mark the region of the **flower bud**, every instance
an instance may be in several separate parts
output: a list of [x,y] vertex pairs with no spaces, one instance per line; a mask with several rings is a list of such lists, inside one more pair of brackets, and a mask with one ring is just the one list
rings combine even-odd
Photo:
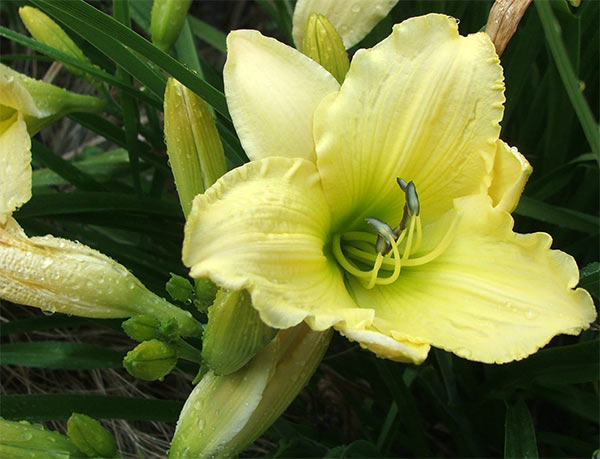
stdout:
[[142,313],[160,319],[172,318],[177,321],[180,333],[185,336],[198,335],[201,331],[200,325],[189,313],[173,305],[146,289],[144,285],[124,267],[105,255],[82,244],[51,236],[27,238],[13,218],[9,217],[11,224],[0,228],[0,297],[19,304],[37,307],[50,313],[59,312],[87,317],[106,318],[128,317]]
[[67,422],[67,433],[72,442],[88,457],[101,458],[113,458],[117,456],[116,442],[114,436],[96,420],[86,415],[77,413],[73,413]]
[[348,49],[361,41],[379,21],[385,17],[399,0],[298,0],[294,9],[292,33],[295,45],[299,48],[303,41],[309,16],[313,13],[317,13],[323,15],[329,19],[342,38],[345,48]]
[[227,376],[217,376],[210,370],[196,386],[188,398],[181,412],[169,453],[170,458],[214,457],[244,426],[253,411],[259,404],[266,386],[275,369],[279,348],[279,340],[275,339],[268,345],[243,369]]
[[[30,33],[36,40],[90,65],[92,65],[83,52],[64,31],[61,27],[48,16],[38,9],[27,6],[19,8],[19,14],[23,22]],[[68,64],[64,64],[66,68],[75,74],[85,78],[96,87],[100,84],[98,80],[79,69]]]
[[323,332],[313,332],[305,323],[292,328],[281,331],[250,363],[240,370],[227,376],[218,376],[211,372],[207,373],[190,395],[181,412],[169,454],[170,458],[201,457],[234,457],[257,438],[279,417],[308,381],[316,369],[326,350],[332,335],[331,329]]
[[177,352],[176,347],[156,339],[152,339],[141,343],[132,350],[128,352],[123,361],[123,367],[133,376],[148,381],[160,380],[170,373],[177,363]]
[[17,422],[0,419],[0,457],[7,458],[43,458],[54,457],[59,458],[82,457],[81,452],[69,438],[57,432],[46,430],[41,425],[31,424],[26,421]]
[[339,83],[342,83],[349,68],[349,59],[341,38],[332,24],[324,15],[312,13],[309,17],[304,38],[302,42],[302,52],[309,57],[320,64],[334,76]]
[[498,56],[501,56],[508,43],[516,31],[517,27],[525,12],[532,0],[496,0],[491,8],[485,30],[490,37],[496,49]]
[[261,400],[250,416],[242,429],[229,441],[221,446],[220,456],[232,457],[242,451],[250,445],[272,425],[292,402],[314,374],[328,347],[333,333],[332,328],[321,332],[312,331],[306,324],[302,323],[290,329],[280,331],[280,345],[276,369],[263,393]]
[[225,375],[235,372],[243,366],[275,337],[277,330],[266,325],[260,318],[258,313],[252,306],[250,296],[245,290],[236,291],[218,290],[214,304],[208,309],[208,322],[205,328],[203,339],[202,356],[205,364],[217,375]]
[[77,94],[58,87],[23,75],[0,63],[0,120],[4,120],[10,117],[16,111],[22,113],[30,135],[34,135],[41,129],[67,114],[74,112],[100,112],[104,107],[106,102],[95,97]]
[[177,39],[180,33],[187,15],[192,0],[154,0],[153,6],[151,12],[151,19],[150,32],[153,43],[163,51],[167,51]]
[[171,277],[166,285],[166,289],[170,296],[174,299],[183,302],[191,302],[195,293],[192,284],[188,280],[181,276],[170,273]]
[[212,281],[206,278],[200,278],[195,280],[195,287],[196,297],[194,303],[197,309],[202,312],[206,312],[208,308],[215,300],[218,288]]
[[[171,341],[179,339],[181,334],[179,330],[179,325],[176,320],[170,317],[168,317],[160,320],[158,331],[160,338],[167,341]],[[204,327],[200,324],[196,324],[201,328]]]
[[193,198],[213,184],[220,177],[226,172],[226,163],[223,149],[212,114],[207,104],[193,92],[174,79],[170,78],[167,84],[165,95],[164,108],[165,117],[164,128],[168,154],[182,208],[186,218],[191,209]]
[[160,338],[159,325],[159,320],[154,317],[143,314],[140,314],[132,317],[124,322],[121,325],[126,334],[131,338],[139,342]]

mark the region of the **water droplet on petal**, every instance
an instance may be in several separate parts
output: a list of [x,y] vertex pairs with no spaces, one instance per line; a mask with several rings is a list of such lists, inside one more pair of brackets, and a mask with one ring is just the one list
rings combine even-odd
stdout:
[[525,316],[526,318],[531,320],[536,318],[538,315],[539,314],[535,311],[531,309],[530,309],[525,312]]

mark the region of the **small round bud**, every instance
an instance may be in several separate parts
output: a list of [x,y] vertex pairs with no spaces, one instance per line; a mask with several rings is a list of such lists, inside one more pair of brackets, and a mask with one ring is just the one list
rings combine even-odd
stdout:
[[166,318],[161,320],[158,328],[159,335],[161,335],[158,337],[166,341],[174,341],[180,337],[179,328],[177,321],[171,318]]
[[123,365],[128,372],[133,376],[148,381],[152,381],[161,379],[173,370],[177,362],[177,352],[175,347],[162,341],[155,339],[143,342],[127,353],[123,361]]
[[194,293],[194,287],[188,280],[181,276],[175,275],[177,274],[170,273],[171,277],[166,285],[166,289],[170,296],[174,299],[183,302],[189,302],[193,299]]
[[196,298],[194,301],[195,306],[202,312],[206,312],[208,308],[212,305],[215,300],[217,294],[218,288],[213,282],[208,279],[204,278],[196,279]]
[[129,337],[139,342],[147,341],[148,340],[160,338],[159,327],[160,323],[157,319],[151,316],[145,315],[137,315],[129,319],[122,323],[122,328]]
[[90,457],[113,458],[117,456],[116,442],[112,434],[100,424],[100,422],[86,415],[77,413],[73,413],[67,422],[67,434],[73,443],[86,455]]

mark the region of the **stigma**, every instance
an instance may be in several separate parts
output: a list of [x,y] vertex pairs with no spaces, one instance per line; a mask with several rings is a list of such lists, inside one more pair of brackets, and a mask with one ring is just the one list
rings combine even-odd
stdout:
[[[365,288],[371,289],[377,285],[390,285],[399,278],[403,266],[418,266],[432,261],[444,252],[452,240],[454,235],[457,219],[452,222],[445,235],[431,252],[416,258],[411,258],[421,247],[423,233],[420,212],[420,204],[415,184],[411,181],[407,182],[397,177],[397,182],[405,197],[402,219],[397,226],[393,228],[384,221],[371,217],[365,220],[375,233],[352,231],[341,234],[335,235],[333,239],[333,253],[340,266],[349,274],[359,279]],[[373,265],[371,269],[365,270],[365,266]]]

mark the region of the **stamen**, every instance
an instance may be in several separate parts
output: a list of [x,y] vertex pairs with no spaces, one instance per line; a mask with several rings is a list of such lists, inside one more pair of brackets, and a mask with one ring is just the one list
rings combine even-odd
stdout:
[[368,289],[372,289],[376,283],[378,278],[378,274],[382,264],[383,260],[383,255],[380,253],[378,253],[375,262],[374,266],[372,270],[371,277],[366,287]]
[[402,258],[403,262],[404,261],[409,258],[407,257],[410,255],[413,237],[415,227],[416,217],[411,217],[410,222],[410,227],[408,231],[408,238],[405,246],[404,251]]
[[[375,251],[373,245],[362,241],[354,241],[350,244],[352,245],[348,244],[345,245],[345,249],[347,253],[350,253],[350,249],[356,249],[371,254]],[[374,261],[376,257],[374,254],[372,260],[370,261]]]
[[420,215],[420,204],[416,190],[416,187],[412,181],[406,185],[405,195],[406,193],[406,203],[411,215]]
[[[417,266],[431,262],[443,253],[448,247],[453,239],[458,219],[458,215],[452,222],[444,236],[433,250],[427,254],[421,257],[410,259],[402,260],[402,265],[412,267]],[[376,255],[353,247],[348,247],[346,250],[349,254],[366,262],[374,262],[376,259]],[[383,260],[381,269],[387,270],[388,269],[395,268],[396,262],[393,258],[385,257]]]
[[415,245],[413,249],[413,253],[418,251],[421,245],[422,241],[422,228],[421,219],[420,215],[416,215],[416,227],[417,239]]
[[[398,279],[403,266],[416,266],[427,263],[437,258],[447,249],[454,237],[458,216],[454,218],[447,231],[438,244],[431,252],[421,257],[410,259],[411,254],[416,252],[420,249],[423,239],[423,231],[420,213],[420,203],[414,183],[405,181],[398,177],[397,183],[405,194],[405,200],[402,219],[399,225],[393,229],[386,223],[376,218],[367,218],[366,222],[375,230],[376,235],[359,231],[355,231],[334,235],[332,246],[333,253],[340,266],[350,274],[360,279],[365,288],[371,289],[377,285],[388,285],[393,283]],[[387,277],[380,277],[379,273],[382,269],[388,271],[393,268],[392,274]],[[372,269],[366,271],[360,270],[360,265],[373,263]],[[406,242],[402,248],[399,247],[406,237]],[[342,239],[345,243],[342,250]]]
[[354,266],[347,260],[342,251],[341,246],[341,239],[340,235],[335,235],[333,239],[333,253],[335,257],[338,262],[346,271],[355,276],[361,278],[370,278],[372,271],[363,271],[359,269]]
[[392,245],[394,266],[394,270],[391,276],[387,278],[379,278],[375,281],[377,285],[388,285],[396,281],[400,274],[402,266],[402,261],[401,261],[397,243],[396,241],[392,241]]
[[363,241],[371,243],[374,243],[375,239],[375,235],[369,233],[363,232],[354,231],[345,233],[340,237],[346,241]]
[[442,239],[434,249],[426,255],[413,259],[403,260],[404,266],[417,266],[422,265],[428,263],[432,261],[441,255],[448,247],[453,239],[456,232],[456,228],[459,219],[458,214],[453,220],[448,229],[446,233]]
[[366,221],[378,234],[378,237],[376,243],[376,252],[385,255],[391,250],[391,241],[395,241],[396,235],[391,227],[386,223],[378,219],[374,218],[367,218]]
[[397,179],[396,179],[398,184],[404,193],[405,191],[406,193],[407,183],[407,182],[402,179],[403,178],[397,177]]

